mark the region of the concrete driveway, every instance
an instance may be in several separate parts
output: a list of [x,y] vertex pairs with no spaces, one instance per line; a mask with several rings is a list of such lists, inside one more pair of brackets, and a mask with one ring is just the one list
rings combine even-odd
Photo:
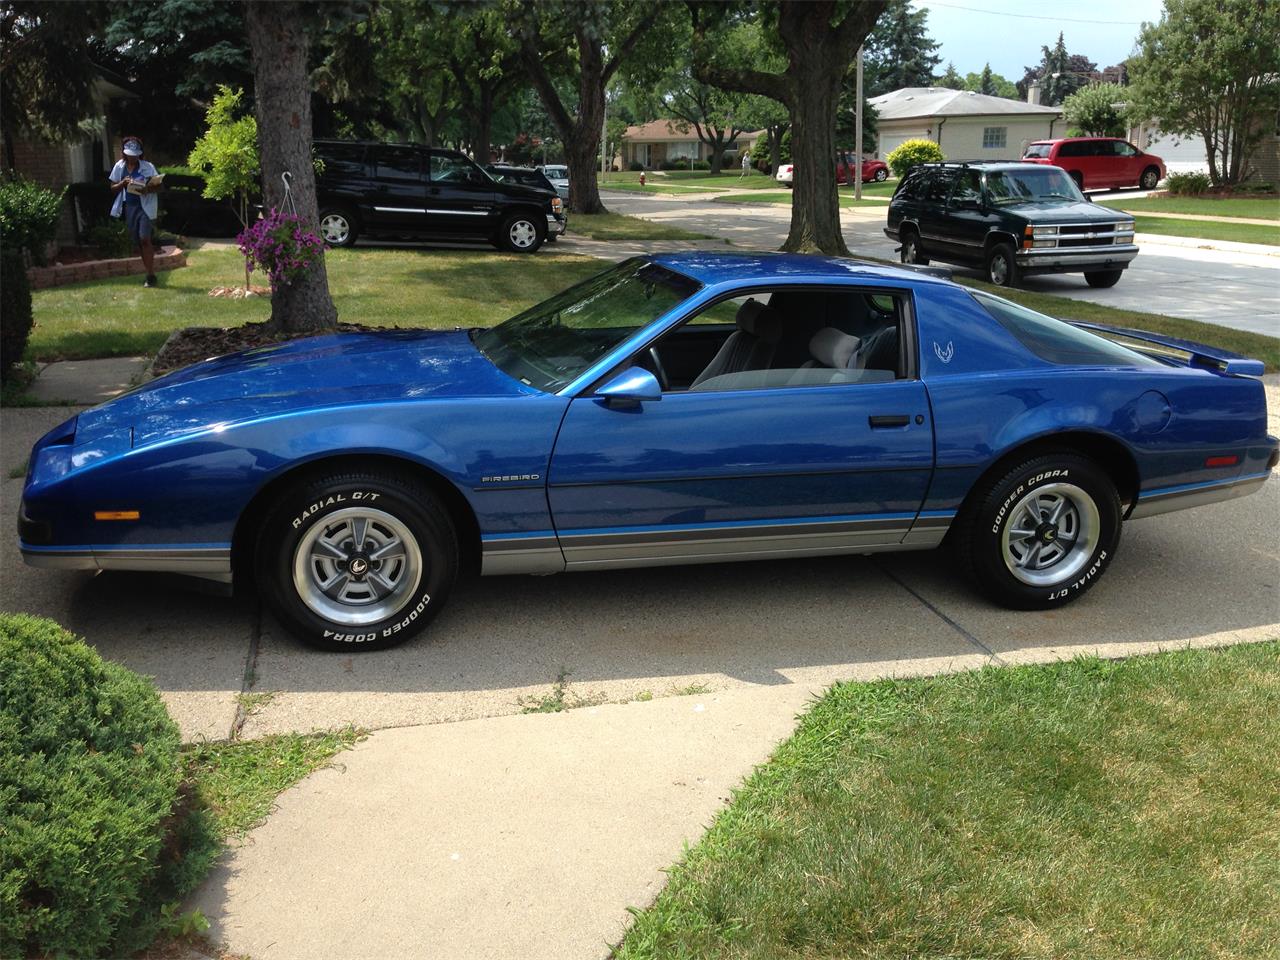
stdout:
[[[1024,288],[1126,309],[1156,312],[1272,335],[1280,334],[1280,248],[1238,244],[1231,249],[1209,249],[1206,243],[1183,238],[1143,234],[1138,237],[1140,252],[1116,288],[1090,289],[1081,275],[1039,276],[1025,279]],[[787,237],[791,208],[781,205],[727,203],[694,197],[676,197],[605,191],[610,211],[638,216],[704,234],[731,239],[736,247],[776,250]],[[845,241],[853,253],[897,261],[896,245],[883,235],[887,204],[841,210]],[[979,277],[981,273],[954,266],[957,275]]]
[[[1100,586],[1070,607],[1048,613],[1014,613],[994,608],[972,594],[940,554],[802,560],[532,577],[489,578],[465,584],[426,636],[397,649],[353,656],[322,654],[303,647],[248,601],[204,595],[174,577],[37,570],[22,565],[12,534],[0,538],[0,608],[51,616],[86,638],[107,656],[153,676],[188,739],[227,737],[237,719],[238,695],[247,690],[273,695],[244,721],[244,736],[354,724],[373,729],[518,713],[564,678],[567,702],[659,698],[690,689],[718,691],[798,685],[817,690],[838,679],[862,676],[890,663],[894,671],[927,671],[1068,655],[1076,650],[1128,651],[1162,645],[1255,639],[1280,634],[1280,483],[1272,481],[1261,493],[1237,501],[1127,524],[1119,557]],[[15,516],[23,481],[7,477],[39,435],[75,411],[63,407],[0,410],[0,514]],[[1270,377],[1271,432],[1280,434],[1280,390]]]

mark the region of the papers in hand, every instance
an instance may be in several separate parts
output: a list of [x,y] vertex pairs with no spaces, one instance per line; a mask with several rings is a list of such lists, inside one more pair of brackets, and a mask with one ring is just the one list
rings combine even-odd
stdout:
[[126,185],[126,189],[129,193],[137,195],[142,195],[146,193],[148,188],[156,189],[162,185],[164,178],[164,174],[158,174],[149,178],[145,181],[130,179]]

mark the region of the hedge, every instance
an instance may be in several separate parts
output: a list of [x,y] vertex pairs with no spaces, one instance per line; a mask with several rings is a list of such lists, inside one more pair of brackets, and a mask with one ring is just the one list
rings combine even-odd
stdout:
[[887,155],[885,159],[895,177],[901,178],[914,166],[924,163],[945,161],[945,157],[940,147],[933,141],[921,138],[906,140]]
[[0,249],[0,384],[6,380],[13,365],[21,361],[27,345],[33,324],[32,299],[24,260],[20,251]]
[[123,943],[136,950],[140,916],[155,905],[151,902],[165,844],[171,844],[180,782],[179,734],[151,682],[103,658],[54,622],[29,616],[0,614],[0,957],[43,955],[89,957],[124,953]]
[[20,176],[5,176],[0,179],[0,244],[5,249],[24,251],[38,263],[44,264],[45,247],[55,238],[66,189],[56,192],[42,187]]

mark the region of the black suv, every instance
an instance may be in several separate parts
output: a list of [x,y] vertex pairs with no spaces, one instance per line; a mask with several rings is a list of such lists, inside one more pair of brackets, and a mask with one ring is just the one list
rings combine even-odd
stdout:
[[322,238],[332,247],[350,247],[360,235],[446,240],[485,240],[513,252],[534,252],[550,234],[562,234],[566,223],[561,199],[553,191],[496,180],[457,150],[429,149],[419,145],[316,140],[315,152],[324,165],[317,179],[317,197]]
[[889,206],[886,235],[899,242],[902,263],[928,264],[931,258],[954,263],[984,266],[987,278],[996,285],[1016,285],[1022,275],[1082,272],[1091,287],[1112,287],[1138,252],[1134,239],[1134,217],[1090,202],[1066,173],[1057,167],[1015,162],[927,163],[913,168],[899,185]]

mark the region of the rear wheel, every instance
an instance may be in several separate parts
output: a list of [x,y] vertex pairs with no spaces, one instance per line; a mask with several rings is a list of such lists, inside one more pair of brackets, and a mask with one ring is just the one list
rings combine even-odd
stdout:
[[918,235],[912,230],[907,230],[902,233],[901,238],[900,259],[903,264],[929,265],[929,258],[921,251]]
[[1020,271],[1016,261],[1013,246],[1007,243],[997,243],[989,250],[986,260],[986,269],[987,279],[992,283],[998,286],[1016,286],[1020,279]]
[[319,213],[320,234],[325,243],[330,247],[339,248],[348,247],[354,244],[358,234],[358,228],[354,216],[348,211],[342,208],[326,208]]
[[544,242],[546,235],[545,222],[540,222],[533,215],[518,213],[507,218],[500,229],[498,236],[499,244],[510,252],[523,253],[534,253]]
[[874,180],[877,182],[882,182],[887,179],[887,171],[882,168],[876,170],[874,174]]
[[1084,275],[1086,281],[1090,287],[1099,288],[1106,288],[1113,287],[1118,282],[1122,275],[1123,270],[1108,270],[1104,271],[1098,271],[1086,272]]
[[1121,506],[1114,483],[1096,463],[1076,454],[1061,451],[1029,459],[974,493],[960,520],[957,544],[961,562],[981,590],[995,602],[1014,609],[1047,609],[1075,600],[1097,582],[1114,557],[1120,540]]
[[308,645],[331,651],[369,650],[393,646],[421,631],[443,606],[457,576],[459,551],[453,523],[435,495],[425,487],[388,473],[333,473],[301,483],[284,493],[265,517],[256,551],[256,572],[263,599],[283,625]]
[[1159,171],[1157,167],[1152,166],[1145,169],[1142,173],[1139,182],[1139,186],[1145,190],[1154,190],[1157,186],[1159,182]]

